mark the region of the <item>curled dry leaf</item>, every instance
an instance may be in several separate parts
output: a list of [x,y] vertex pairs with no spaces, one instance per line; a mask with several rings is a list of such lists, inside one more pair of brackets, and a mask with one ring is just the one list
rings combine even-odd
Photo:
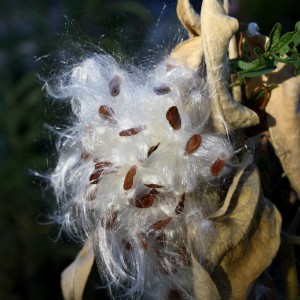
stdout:
[[237,20],[226,15],[222,5],[216,0],[204,0],[202,5],[201,14],[201,24],[203,43],[203,48],[207,70],[207,81],[209,84],[210,91],[213,96],[212,118],[216,129],[221,132],[225,133],[227,129],[224,125],[224,121],[229,130],[233,130],[252,126],[259,123],[259,119],[255,112],[233,100],[228,88],[228,83],[227,81],[228,75],[226,66],[228,61],[227,54],[229,42],[235,32],[238,28],[238,24]]
[[221,267],[226,274],[230,283],[232,292],[231,299],[246,299],[247,290],[253,281],[258,278],[261,273],[270,265],[280,246],[280,237],[281,217],[279,212],[272,203],[265,199],[261,198],[260,200],[261,206],[260,210],[261,216],[257,221],[258,213],[254,218],[253,223],[258,225],[250,239],[250,244],[249,241],[249,236],[227,254],[221,261]]
[[82,299],[84,289],[92,267],[94,260],[94,254],[91,242],[88,240],[73,262],[62,272],[61,277],[61,286],[64,299],[69,300],[78,300]]
[[212,300],[218,300],[222,299],[217,288],[215,284],[210,275],[198,261],[193,255],[192,257],[192,266],[194,281],[194,285],[193,283],[194,288],[195,298],[201,300],[201,299]]
[[[201,237],[205,240],[205,248],[201,246],[194,227],[190,225],[190,239],[195,243],[194,249],[202,255],[201,261],[205,261],[205,266],[206,270],[212,277],[221,295],[230,294],[230,299],[244,299],[249,286],[263,271],[271,262],[278,250],[280,242],[280,234],[281,216],[273,204],[262,198],[260,188],[258,172],[255,167],[251,166],[244,172],[238,173],[233,181],[233,185],[228,192],[228,197],[224,203],[224,207],[212,217],[217,218],[215,225],[214,239],[211,239],[210,233],[206,236]],[[198,276],[195,280],[199,289],[204,286],[203,279]],[[197,299],[219,299],[217,298],[205,298],[197,297]],[[198,263],[193,259],[193,267]],[[226,280],[224,283],[224,271],[226,274]],[[202,291],[195,290],[196,295]],[[246,252],[248,257],[244,256]],[[231,205],[227,205],[229,201]],[[200,279],[200,283],[196,282]]]
[[[299,166],[300,148],[300,117],[299,110],[300,88],[300,76],[294,77],[294,71],[292,66],[284,65],[280,63],[277,69],[267,76],[267,84],[275,84],[279,86],[273,90],[266,108],[268,115],[269,130],[272,144],[286,174],[293,188],[300,197],[300,170]],[[274,125],[274,119],[276,120]]]
[[177,14],[179,19],[188,32],[190,37],[199,36],[201,35],[200,21],[200,17],[198,13],[196,13],[189,1],[190,0],[178,0],[177,9]]
[[179,63],[187,66],[194,70],[197,70],[203,57],[202,40],[201,36],[196,36],[185,41],[176,46],[175,48],[170,55],[171,58],[175,60]]

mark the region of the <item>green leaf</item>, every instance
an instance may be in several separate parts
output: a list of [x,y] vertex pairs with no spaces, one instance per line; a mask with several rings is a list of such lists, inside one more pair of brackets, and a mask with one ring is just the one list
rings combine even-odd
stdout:
[[273,28],[269,36],[269,40],[266,45],[266,51],[269,51],[272,45],[276,44],[279,40],[281,32],[282,27],[280,23],[277,23]]
[[274,67],[263,67],[263,68],[252,71],[241,71],[237,73],[242,79],[249,77],[253,77],[260,76],[264,74],[269,73],[276,69],[275,65]]
[[247,62],[240,60],[237,61],[237,66],[241,69],[247,71],[252,70],[258,67],[259,67],[260,63],[259,60],[256,60],[251,62]]
[[293,64],[298,65],[300,62],[300,58],[298,57],[299,58],[294,57],[296,58],[292,57],[284,57],[282,58],[276,55],[274,55],[275,58],[277,62],[282,62],[288,64]]
[[300,21],[296,23],[295,28],[296,30],[293,32],[289,32],[285,34],[280,38],[278,42],[271,44],[271,46],[269,50],[270,52],[279,53],[280,55],[281,56],[289,52],[292,47],[297,47],[300,43]]

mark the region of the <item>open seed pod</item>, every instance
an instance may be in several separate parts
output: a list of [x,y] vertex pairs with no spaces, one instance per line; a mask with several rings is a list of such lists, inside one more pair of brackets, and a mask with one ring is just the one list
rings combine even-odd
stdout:
[[[229,134],[239,134],[244,128],[258,124],[257,114],[234,100],[228,89],[228,71],[227,54],[229,41],[239,25],[236,20],[227,16],[221,2],[214,0],[203,0],[201,16],[195,12],[188,1],[179,0],[177,10],[179,18],[188,32],[191,38],[176,47],[170,56],[146,74],[134,74],[123,69],[110,57],[102,55],[87,58],[72,69],[70,79],[61,82],[58,89],[48,90],[57,97],[73,99],[73,109],[78,121],[60,149],[60,159],[52,177],[52,182],[65,213],[63,217],[68,230],[79,235],[86,244],[84,251],[93,249],[99,272],[110,288],[112,294],[130,299],[245,299],[249,287],[271,262],[279,247],[281,218],[277,210],[262,194],[258,172],[245,146],[241,151],[229,138]],[[93,256],[79,255],[72,267],[62,277],[62,286],[65,299],[81,299]]]

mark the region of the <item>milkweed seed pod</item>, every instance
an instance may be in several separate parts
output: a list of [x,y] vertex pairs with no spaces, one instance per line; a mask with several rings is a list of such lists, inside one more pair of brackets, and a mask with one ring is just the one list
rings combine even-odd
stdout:
[[[214,0],[203,0],[201,18],[194,12],[187,1],[178,1],[179,16],[183,14],[192,15],[197,28],[191,32],[198,35],[185,44],[196,42],[201,48],[191,55],[197,60],[192,62],[185,59],[178,49],[147,72],[133,68],[122,67],[110,56],[102,54],[90,55],[62,75],[55,86],[48,85],[49,94],[57,98],[71,99],[72,107],[75,118],[74,124],[63,133],[59,145],[59,161],[50,178],[59,203],[62,226],[72,235],[86,242],[86,247],[73,265],[63,273],[62,282],[65,299],[80,299],[95,254],[98,270],[113,296],[132,299],[218,299],[224,295],[238,299],[246,294],[247,288],[271,261],[278,248],[280,218],[275,208],[261,196],[257,171],[251,164],[252,159],[245,146],[241,147],[234,142],[234,131],[252,125],[257,121],[255,113],[234,101],[227,88],[225,56],[229,41],[237,25],[235,20],[226,16],[220,3]],[[250,268],[244,260],[254,254],[260,259],[259,268]],[[270,248],[271,255],[260,257],[264,245],[272,237],[274,241]],[[244,280],[240,285],[235,271],[240,267]],[[254,238],[259,246],[247,253]],[[207,71],[198,70],[204,57]],[[227,276],[226,282],[221,280],[221,269]],[[79,272],[82,265],[87,267],[84,275]],[[212,21],[216,28],[209,33]],[[221,31],[214,38],[214,30]]]

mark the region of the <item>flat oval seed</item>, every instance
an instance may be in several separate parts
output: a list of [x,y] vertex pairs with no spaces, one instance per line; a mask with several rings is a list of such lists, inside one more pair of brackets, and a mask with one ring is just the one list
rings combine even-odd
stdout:
[[182,298],[180,292],[174,289],[173,289],[169,291],[168,296],[168,300],[181,300]]
[[108,230],[112,230],[116,225],[116,221],[118,213],[117,211],[111,210],[107,213],[107,215],[102,218],[101,221],[101,226],[106,229]]
[[120,131],[119,134],[119,136],[132,136],[137,134],[141,132],[144,129],[141,127],[135,127],[137,128],[132,128]]
[[133,247],[132,243],[124,239],[123,239],[122,243],[125,249],[129,251],[130,251],[134,248]]
[[85,150],[83,150],[80,157],[82,161],[83,160],[87,160],[90,156],[90,154]]
[[187,252],[185,247],[181,247],[178,249],[178,253],[182,262],[185,266],[191,266],[191,260],[190,256]]
[[147,240],[146,239],[144,235],[140,233],[139,235],[138,233],[138,239],[141,245],[144,249],[145,250],[147,250],[148,246]]
[[163,186],[156,184],[144,184],[146,187],[151,188],[155,188],[153,189],[158,188],[162,188]]
[[150,147],[147,153],[147,157],[149,157],[153,152],[157,150],[157,149],[160,144],[159,142],[157,145],[153,146]]
[[110,81],[109,83],[109,87],[110,95],[114,97],[118,96],[120,93],[121,84],[122,80],[120,76],[119,75],[115,75]]
[[112,165],[112,163],[110,162],[96,162],[95,165],[95,170],[100,169],[102,169],[106,167],[111,167]]
[[211,174],[216,177],[217,176],[218,176],[224,167],[226,163],[225,161],[218,158],[212,165],[211,168]]
[[84,195],[85,200],[90,201],[92,201],[96,199],[97,194],[98,190],[98,186],[94,185],[93,186],[89,185],[85,188],[84,192],[83,197]]
[[152,229],[155,230],[161,230],[163,228],[171,221],[172,217],[168,217],[167,219],[157,221],[157,222],[152,225]]
[[130,190],[133,185],[133,180],[137,170],[137,167],[135,165],[130,168],[130,169],[127,173],[124,180],[123,186],[124,190]]
[[152,206],[153,202],[153,196],[150,194],[148,194],[134,201],[135,206],[139,208],[148,208]]
[[150,193],[148,194],[155,195],[153,196],[160,194],[160,192],[159,192],[155,189],[151,189]]
[[199,134],[195,134],[189,139],[186,145],[185,150],[187,154],[191,154],[197,150],[200,147],[201,143],[201,135]]
[[106,105],[102,105],[100,106],[98,111],[100,115],[103,119],[107,119],[109,120],[113,119],[115,114],[113,109],[110,107]]
[[101,178],[100,178],[103,172],[103,170],[97,170],[95,171],[91,174],[89,178],[90,184],[98,184]]
[[175,130],[179,130],[181,127],[181,119],[178,110],[176,106],[173,106],[169,108],[166,114],[166,117],[171,127]]
[[175,213],[178,214],[179,214],[183,211],[184,207],[185,195],[184,193],[181,197],[181,198],[178,203],[175,209]]
[[169,86],[161,85],[163,86],[155,87],[154,86],[153,91],[158,95],[163,95],[167,94],[171,92],[171,88]]
[[105,170],[103,168],[107,167],[112,166],[112,163],[108,162],[99,162],[95,163],[95,171],[90,175],[89,180],[91,184],[98,184],[101,178],[101,176],[104,171]]

